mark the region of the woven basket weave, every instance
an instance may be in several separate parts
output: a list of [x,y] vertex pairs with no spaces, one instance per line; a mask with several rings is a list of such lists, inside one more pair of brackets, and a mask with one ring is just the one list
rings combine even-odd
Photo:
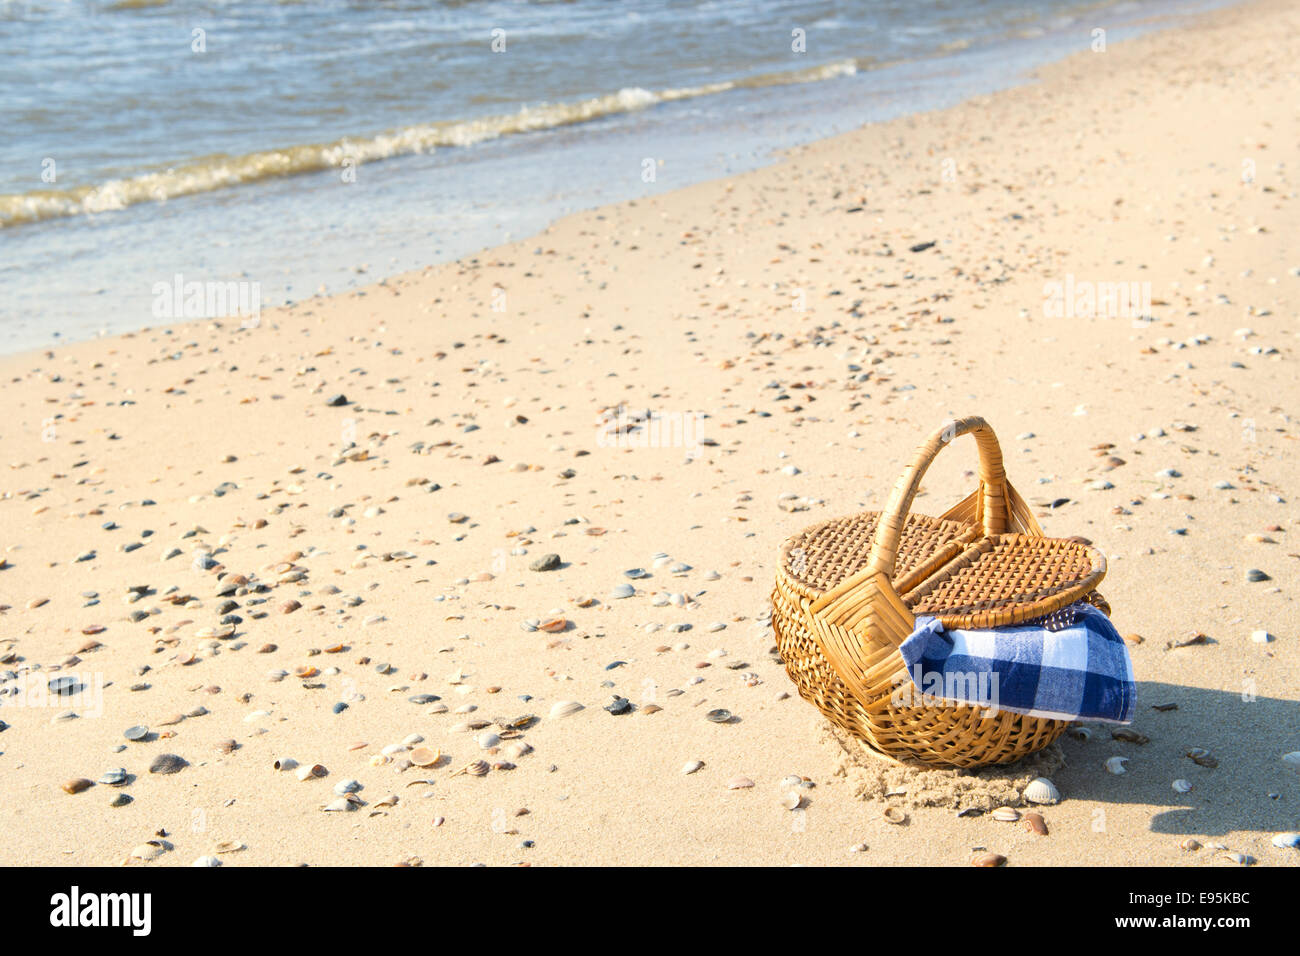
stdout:
[[[1066,722],[1001,712],[985,717],[982,708],[942,703],[931,707],[905,696],[912,685],[898,647],[913,631],[915,615],[933,616],[949,628],[987,628],[1036,620],[1078,600],[1087,600],[1109,614],[1109,607],[1094,589],[1105,573],[1105,557],[1080,542],[1046,537],[1024,501],[1008,483],[997,438],[982,417],[970,417],[944,425],[922,444],[896,485],[884,510],[835,519],[805,529],[782,544],[773,599],[772,621],[780,654],[801,695],[870,749],[889,758],[964,768],[1011,762],[1051,744],[1066,728]],[[979,449],[979,486],[970,496],[938,518],[908,513],[924,473],[941,449],[964,433],[974,435]]]

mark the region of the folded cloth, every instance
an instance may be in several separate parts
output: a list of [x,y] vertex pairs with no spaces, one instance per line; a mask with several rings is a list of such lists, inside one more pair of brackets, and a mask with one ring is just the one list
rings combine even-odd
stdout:
[[901,692],[987,708],[989,717],[1000,710],[1042,718],[1130,723],[1137,699],[1132,665],[1125,643],[1104,613],[1082,601],[1032,623],[983,630],[945,629],[935,617],[917,617],[914,631],[899,647],[915,690],[905,685],[895,689],[895,697]]

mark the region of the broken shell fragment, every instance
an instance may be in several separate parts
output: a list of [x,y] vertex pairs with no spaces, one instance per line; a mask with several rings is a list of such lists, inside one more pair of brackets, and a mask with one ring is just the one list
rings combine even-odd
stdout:
[[1172,788],[1175,792],[1182,793],[1188,793],[1194,788],[1191,782],[1185,779],[1177,779],[1172,782]]
[[314,778],[326,776],[327,772],[326,768],[318,763],[313,765],[298,767],[295,771],[295,776],[301,781],[306,781]]
[[780,804],[786,809],[792,811],[799,809],[803,801],[803,796],[794,791],[789,791],[780,799]]
[[883,812],[882,816],[885,821],[892,824],[899,825],[906,823],[908,818],[906,812],[898,807],[889,807]]
[[754,787],[754,781],[746,776],[737,776],[730,779],[726,785],[727,789],[745,789]]
[[1106,760],[1105,766],[1108,772],[1115,775],[1121,775],[1127,773],[1125,765],[1129,758],[1121,756],[1114,756]]
[[1023,825],[1026,830],[1040,836],[1047,836],[1048,830],[1044,818],[1040,813],[1035,812],[1031,812],[1024,815]]

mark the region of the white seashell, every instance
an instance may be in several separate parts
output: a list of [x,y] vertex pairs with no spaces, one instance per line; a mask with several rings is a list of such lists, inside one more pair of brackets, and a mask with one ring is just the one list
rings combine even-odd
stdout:
[[1020,819],[1020,812],[1014,808],[1008,807],[998,807],[991,814],[994,820],[1002,822],[1015,822]]
[[166,847],[161,841],[153,840],[136,846],[130,851],[130,857],[143,860],[151,860],[155,859],[165,851]]
[[797,810],[801,805],[803,801],[803,797],[795,791],[788,791],[781,799],[780,803],[786,809],[792,811]]
[[196,859],[192,865],[194,867],[218,867],[222,865],[222,861],[218,857],[209,855],[210,856],[202,856]]
[[1182,793],[1187,793],[1193,790],[1193,786],[1191,782],[1185,779],[1177,779],[1172,782],[1172,787],[1175,792]]
[[1129,758],[1121,756],[1114,756],[1106,760],[1105,766],[1108,772],[1117,775],[1121,775],[1127,773],[1125,765]]
[[446,713],[449,711],[448,705],[442,702],[434,702],[426,712],[426,714],[430,715]]
[[340,797],[321,807],[324,812],[342,812],[354,810],[358,804],[347,797]]
[[624,583],[616,585],[611,591],[610,594],[611,599],[621,599],[628,598],[634,595],[635,591],[634,586]]
[[715,622],[708,625],[707,631],[712,632],[717,632],[725,629],[727,625],[722,622]]
[[324,775],[324,769],[320,764],[308,766],[300,766],[294,772],[296,777],[301,781],[306,781],[316,777]]
[[1282,848],[1300,849],[1300,833],[1288,832],[1276,834],[1271,841],[1273,847]]
[[670,603],[670,599],[668,595],[664,593],[658,593],[653,596],[651,600],[652,605],[656,607],[661,607],[666,606]]
[[533,751],[533,747],[525,741],[514,741],[504,748],[507,755],[517,759]]
[[1038,777],[1031,781],[1025,788],[1022,795],[1025,800],[1035,804],[1052,805],[1061,801],[1059,792],[1053,783],[1045,777]]
[[288,771],[297,767],[298,763],[294,758],[285,757],[275,760],[273,766],[276,771]]
[[392,758],[385,754],[377,754],[370,757],[369,762],[370,766],[377,767],[384,765],[391,762]]
[[584,709],[584,705],[574,701],[560,701],[551,707],[550,714],[550,718],[560,718],[572,715]]
[[382,748],[381,754],[386,755],[393,755],[404,752],[409,748],[403,744],[390,744]]
[[422,735],[413,733],[404,738],[402,744],[408,747],[412,747],[423,742],[425,738]]
[[689,775],[699,770],[704,766],[704,762],[699,760],[692,760],[683,765],[681,772],[684,775]]
[[1283,762],[1296,771],[1300,771],[1300,751],[1293,751],[1283,755],[1281,759]]
[[496,733],[490,732],[484,732],[477,737],[476,741],[481,749],[490,749],[500,744],[501,739]]

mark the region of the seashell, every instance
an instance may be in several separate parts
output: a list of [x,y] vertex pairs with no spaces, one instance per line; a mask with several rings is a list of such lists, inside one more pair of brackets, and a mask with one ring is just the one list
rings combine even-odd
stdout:
[[74,778],[66,781],[60,786],[67,794],[78,794],[88,789],[94,785],[93,781],[86,778]]
[[478,735],[475,739],[479,747],[486,750],[498,746],[501,742],[501,738],[495,733],[489,731]]
[[1300,751],[1294,751],[1284,754],[1281,758],[1282,762],[1294,770],[1300,772]]
[[563,718],[574,714],[584,709],[583,705],[574,701],[560,701],[551,707],[550,714],[550,718]]
[[755,785],[753,780],[745,776],[737,776],[730,779],[726,784],[726,788],[731,790],[752,788]]
[[994,853],[985,853],[975,856],[971,861],[971,865],[979,867],[1000,867],[1006,863],[1006,857],[1002,855]]
[[496,761],[491,764],[492,769],[500,771],[507,771],[515,769],[515,764],[508,761]]
[[705,716],[708,721],[716,723],[725,723],[729,722],[733,719],[733,715],[729,710],[723,709],[717,709],[707,712]]
[[624,583],[620,583],[613,588],[609,595],[611,599],[623,599],[632,597],[635,593],[635,587],[630,584]]
[[216,749],[219,753],[226,754],[230,754],[239,746],[234,739],[226,739],[219,741],[216,745]]
[[487,762],[482,760],[476,760],[471,762],[464,767],[452,774],[453,777],[463,774],[475,776],[485,776],[489,771],[489,766]]
[[381,751],[382,755],[391,756],[400,753],[404,753],[409,749],[405,745],[398,743],[400,744],[390,744],[383,747]]
[[1194,851],[1200,849],[1202,845],[1199,841],[1191,837],[1189,837],[1180,842],[1179,847],[1185,851]]
[[328,771],[321,764],[316,764],[309,766],[303,766],[299,767],[294,771],[297,778],[301,781],[306,781],[318,777],[322,777],[326,775]]
[[1029,782],[1022,794],[1023,798],[1028,802],[1043,805],[1053,805],[1059,803],[1061,798],[1058,790],[1050,780],[1044,777],[1037,777]]
[[350,793],[354,793],[362,789],[362,784],[358,781],[354,779],[344,779],[334,785],[333,791],[340,796],[345,796]]
[[185,720],[185,715],[177,713],[178,714],[173,714],[164,719],[159,721],[160,725],[165,726],[173,726]]
[[350,794],[343,797],[339,797],[331,801],[322,807],[323,812],[346,812],[355,810],[360,804],[359,798],[354,795]]
[[424,767],[436,766],[441,759],[441,751],[426,747],[420,747],[410,752],[409,758],[415,766]]
[[467,733],[483,729],[489,725],[490,721],[478,720],[471,720],[457,723],[448,729],[450,733]]
[[121,786],[128,782],[129,775],[125,768],[114,768],[105,772],[98,781],[101,784],[113,786]]
[[543,620],[538,626],[538,629],[544,632],[551,633],[563,632],[567,627],[569,622],[564,617],[554,617]]
[[1040,836],[1047,836],[1048,830],[1044,818],[1040,813],[1035,812],[1031,812],[1025,815],[1023,823],[1025,829]]
[[1229,859],[1238,864],[1248,866],[1252,865],[1256,862],[1255,858],[1249,855],[1235,852],[1230,852],[1223,854]]
[[373,767],[378,767],[391,762],[392,758],[385,754],[375,754],[370,757],[369,761],[369,765]]
[[1015,822],[1020,819],[1021,813],[1014,808],[1008,807],[998,807],[993,811],[991,815],[993,819],[1001,822]]
[[396,805],[399,801],[398,795],[390,794],[375,804],[376,807],[391,807]]
[[151,763],[149,769],[151,773],[160,774],[175,774],[188,765],[187,761],[175,754],[164,753],[158,755]]
[[652,703],[644,705],[641,709],[642,714],[652,714],[657,713],[663,710],[662,706]]
[[214,848],[216,853],[221,854],[237,852],[247,849],[244,843],[237,841],[221,841]]
[[506,753],[513,758],[517,759],[533,751],[533,747],[529,744],[523,741],[518,741],[508,745],[504,748]]
[[704,766],[704,762],[699,760],[692,760],[684,764],[681,770],[682,775],[688,775],[696,772]]
[[1196,747],[1190,749],[1186,752],[1186,756],[1193,760],[1195,764],[1213,769],[1218,766],[1218,761],[1209,751],[1203,748]]
[[1300,833],[1288,832],[1276,834],[1271,841],[1272,846],[1279,848],[1300,848]]
[[803,796],[794,791],[789,791],[780,799],[780,804],[786,809],[792,811],[799,809],[803,802]]
[[130,852],[130,857],[135,859],[146,860],[146,861],[155,859],[163,853],[167,848],[163,842],[158,840],[151,840],[134,847]]
[[536,723],[538,719],[534,714],[525,714],[512,719],[497,718],[495,721],[496,725],[504,730],[524,730]]
[[223,863],[218,857],[210,855],[198,857],[191,866],[194,867],[209,868],[220,867]]
[[1193,790],[1193,786],[1191,782],[1185,779],[1177,779],[1172,782],[1172,788],[1175,792],[1182,793],[1187,793]]
[[306,679],[314,677],[319,675],[319,669],[310,665],[305,665],[294,668],[294,675],[299,678]]
[[1149,737],[1128,728],[1121,728],[1112,731],[1112,739],[1143,745],[1149,742]]
[[275,760],[273,764],[274,769],[278,771],[288,771],[297,767],[298,763],[294,758],[285,757]]
[[651,600],[652,606],[659,607],[667,606],[670,602],[669,596],[665,593],[659,593],[654,595]]
[[402,742],[403,745],[409,747],[413,747],[425,741],[422,735],[413,733],[404,738]]
[[905,811],[897,807],[889,807],[883,812],[882,817],[886,822],[897,825],[901,825],[907,822],[908,817]]
[[436,702],[425,713],[431,715],[445,713],[449,711],[448,705],[442,702]]
[[142,725],[137,725],[126,729],[123,733],[124,738],[130,741],[140,741],[147,737],[149,733],[149,727]]
[[1121,775],[1127,773],[1125,765],[1129,758],[1121,756],[1114,756],[1107,759],[1105,765],[1108,772],[1117,775]]

